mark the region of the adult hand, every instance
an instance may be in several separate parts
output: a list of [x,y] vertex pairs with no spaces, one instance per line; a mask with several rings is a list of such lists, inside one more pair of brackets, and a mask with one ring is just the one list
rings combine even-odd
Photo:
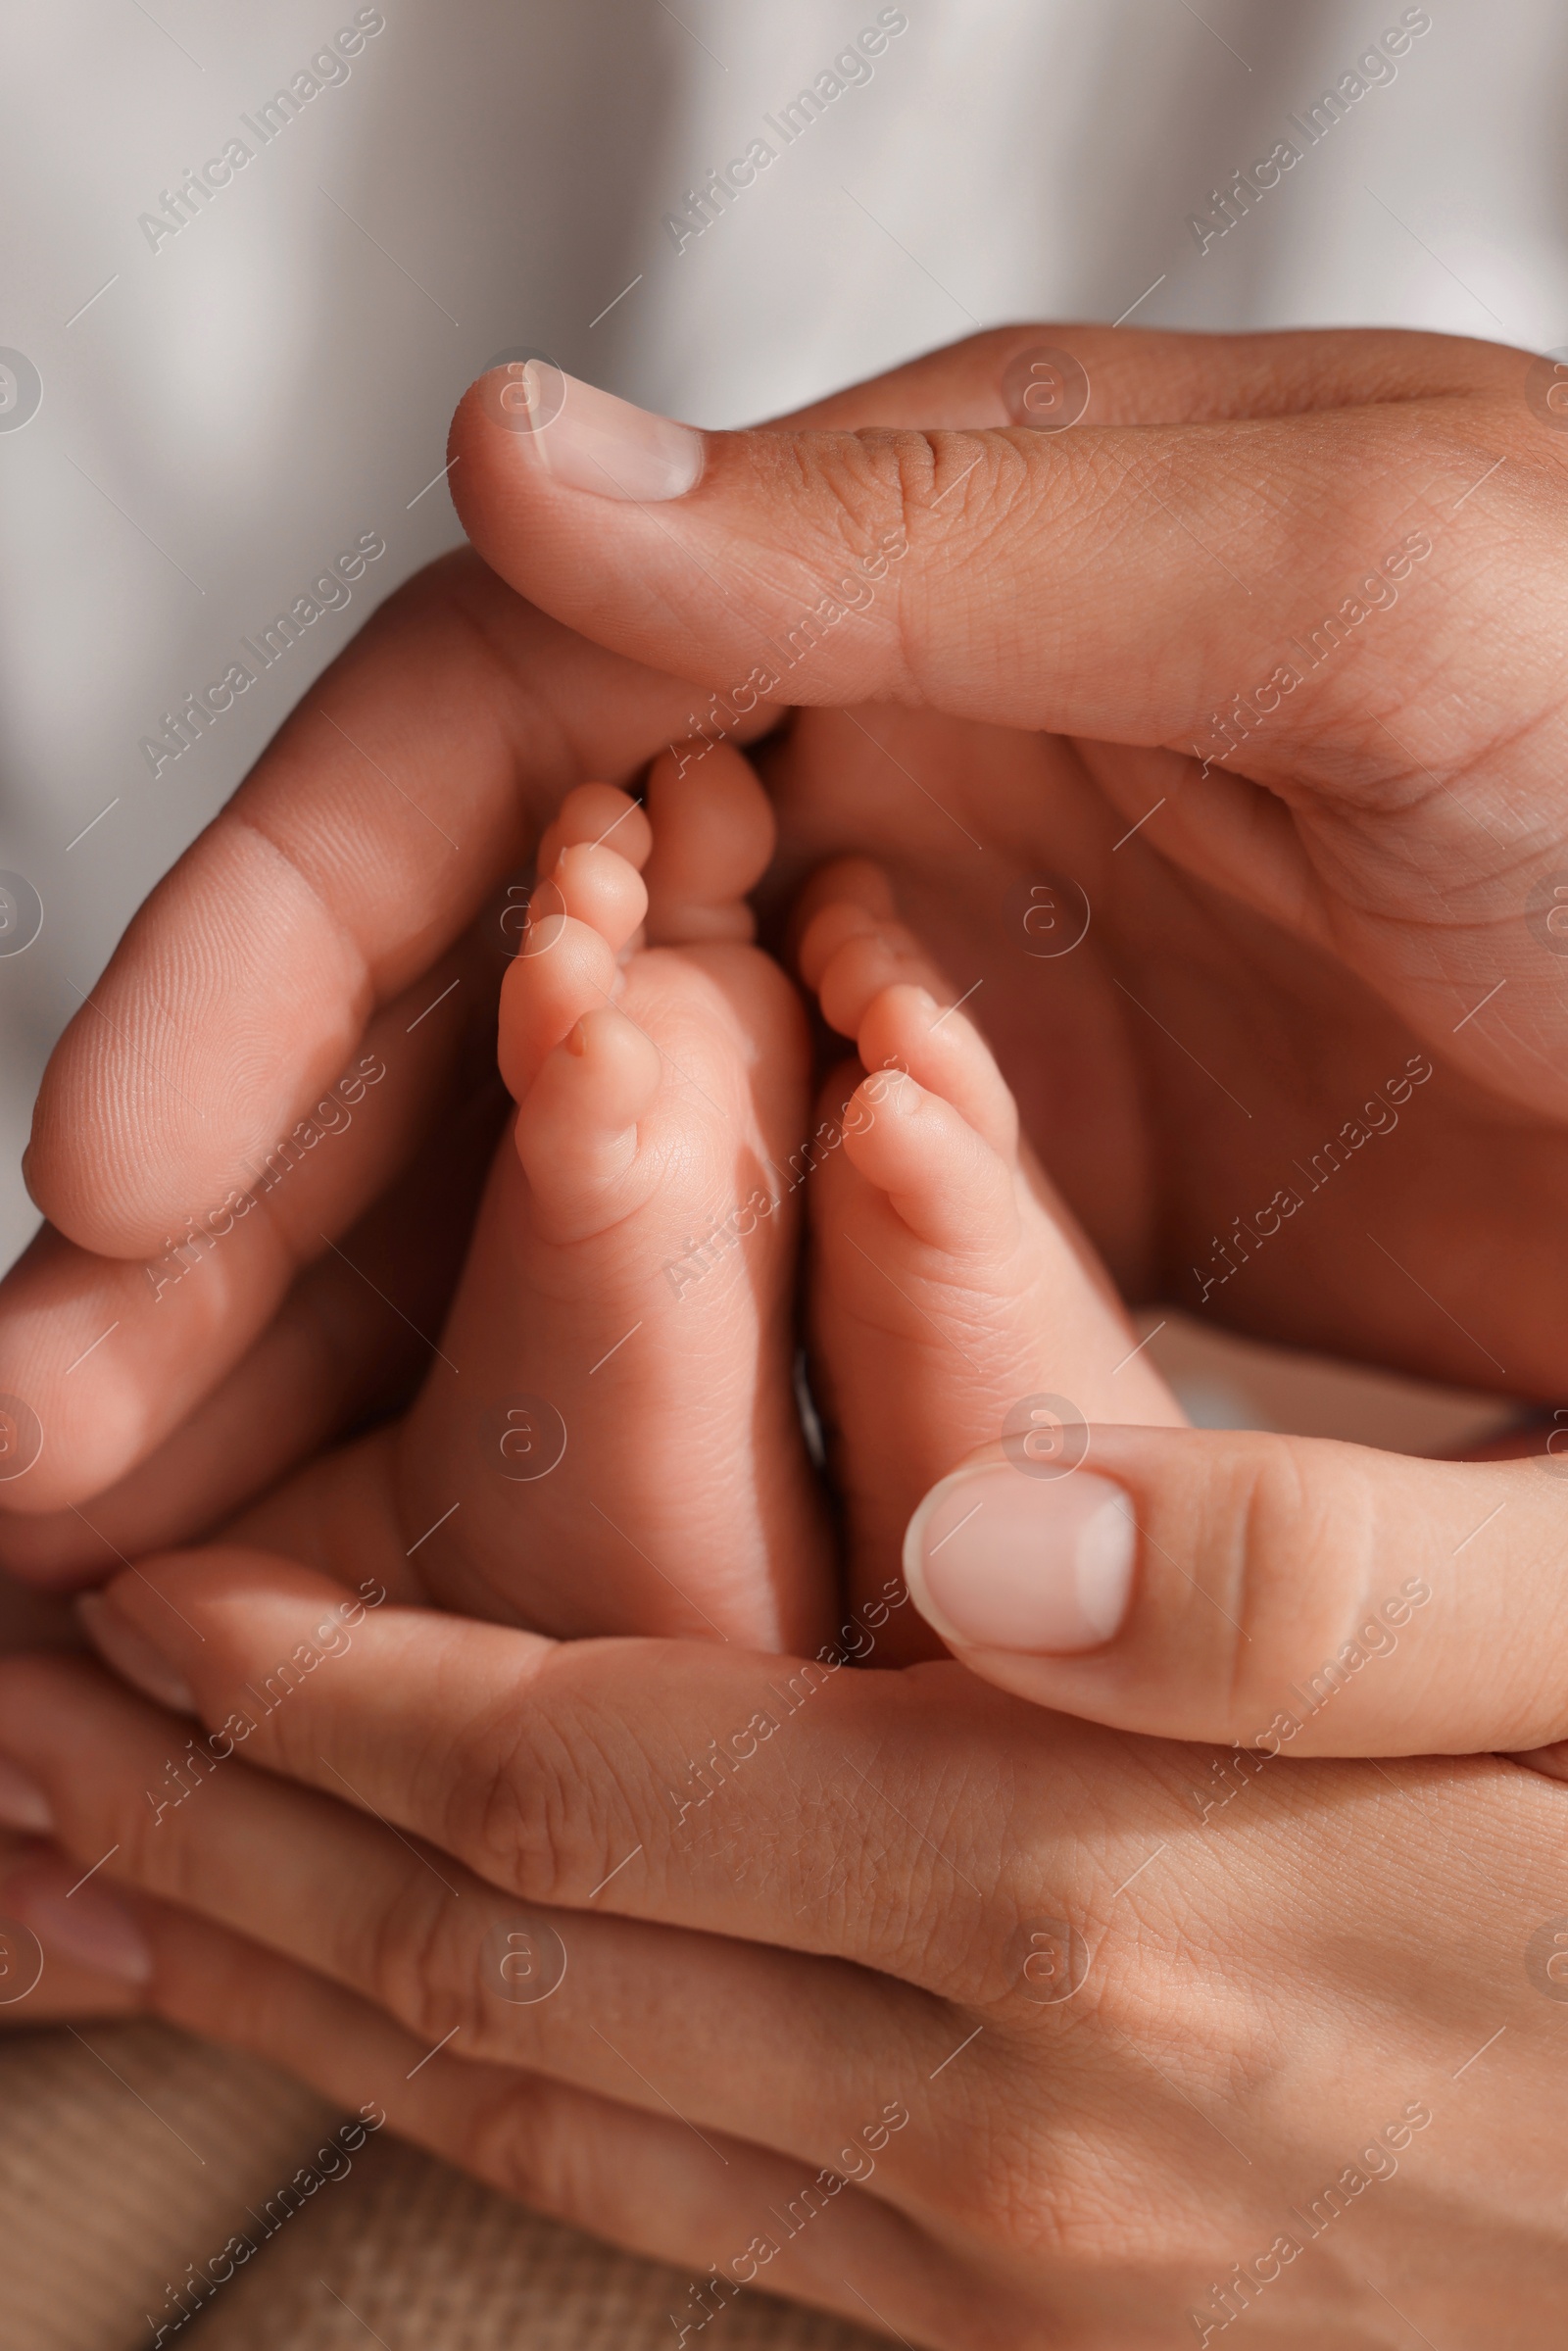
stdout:
[[[872,853],[892,868],[904,914],[931,942],[997,1046],[1035,1143],[1129,1296],[1163,1297],[1276,1338],[1539,1396],[1559,1385],[1568,1271],[1555,1232],[1568,1170],[1568,1017],[1558,929],[1568,917],[1568,721],[1562,713],[1564,441],[1530,401],[1535,362],[1495,346],[1383,332],[1206,337],[1058,327],[988,333],[905,370],[878,389],[879,421],[955,429],[693,434],[575,387],[534,436],[498,430],[479,389],[458,413],[456,492],[475,545],[524,595],[620,652],[707,682],[715,731],[769,692],[808,706],[770,764],[789,881],[835,851]],[[1058,433],[1005,427],[1026,345],[1070,344],[1091,388],[1083,420]]]
[[[451,1297],[500,1111],[493,1090],[494,982],[522,911],[512,891],[476,939],[474,918],[525,863],[564,792],[589,774],[626,781],[693,722],[691,688],[563,631],[466,552],[432,565],[390,599],[309,693],[240,791],[144,906],[45,1071],[27,1162],[29,1186],[50,1221],[0,1286],[0,1560],[37,1583],[99,1581],[126,1556],[210,1530],[342,1430],[412,1396]],[[842,396],[845,422],[881,414],[879,385]]]
[[673,2322],[695,2333],[742,2282],[777,2288],[935,2351],[1130,2351],[1215,2339],[1245,2314],[1281,2347],[1490,2339],[1541,2351],[1561,2337],[1568,2131],[1557,2083],[1567,2028],[1559,1790],[1500,1761],[1283,1765],[1205,1817],[1206,1756],[1076,1724],[991,1690],[955,1665],[838,1673],[702,1643],[569,1642],[352,1600],[299,1568],[228,1551],[161,1562],[109,1588],[105,1605],[195,1693],[208,1738],[85,1665],[36,1660],[0,1667],[0,1750],[35,1784],[69,1858],[31,1858],[3,1890],[52,1953],[78,1932],[67,1886],[99,1862],[89,1892],[122,1905],[117,1966],[149,2011],[260,2051],[524,2200],[692,2271]]
[[554,805],[584,774],[634,771],[684,718],[687,690],[587,645],[524,606],[466,551],[437,563],[389,600],[312,690],[240,791],[152,896],[54,1054],[35,1114],[28,1179],[50,1221],[0,1289],[0,1392],[6,1399],[0,1508],[12,1513],[3,1552],[20,1573],[99,1578],[124,1554],[213,1524],[335,1431],[413,1386],[444,1310],[501,1112],[494,1073],[494,988],[514,936],[466,937],[485,899],[522,865]]
[[[492,1072],[498,952],[515,951],[522,907],[509,895],[475,939],[474,920],[527,861],[558,801],[588,775],[627,781],[695,721],[689,685],[602,651],[529,608],[466,550],[434,563],[387,601],[308,694],[234,798],[148,900],[50,1059],[25,1168],[48,1224],[0,1285],[0,1560],[37,1583],[99,1581],[127,1555],[210,1530],[342,1430],[412,1396],[450,1299],[500,1110],[482,1082]],[[846,423],[881,413],[875,385],[842,396]],[[742,736],[770,723],[762,706]]]
[[[803,711],[771,761],[789,878],[837,850],[872,851],[892,865],[906,910],[981,1002],[1034,1138],[1126,1290],[1175,1292],[1248,1328],[1532,1392],[1555,1385],[1556,1252],[1547,1247],[1562,1169],[1549,905],[1529,915],[1562,835],[1549,685],[1557,440],[1529,412],[1523,356],[1436,338],[1366,334],[1219,339],[1060,329],[1090,363],[1089,416],[1070,434],[709,436],[702,485],[652,507],[568,490],[472,399],[459,416],[457,482],[470,528],[501,573],[725,691],[776,659],[781,696],[923,695],[926,707]],[[589,766],[618,776],[702,716],[685,689],[555,631],[463,557],[405,591],[315,691],[240,800],[148,905],[46,1078],[32,1181],[61,1230],[4,1291],[0,1392],[30,1400],[48,1430],[47,1463],[0,1489],[10,1509],[69,1505],[6,1553],[79,1574],[215,1521],[356,1409],[380,1378],[386,1318],[351,1266],[318,1267],[290,1324],[258,1341],[290,1265],[376,1192],[421,1128],[412,1053],[372,1108],[389,1131],[307,1201],[308,1169],[293,1177],[301,1212],[221,1287],[202,1276],[158,1325],[135,1258],[228,1191],[344,1065],[376,989],[411,988],[402,1036],[447,981],[431,969],[525,850],[541,808]],[[1007,367],[1045,329],[983,336],[822,406],[813,424],[1000,425]],[[1170,750],[1241,681],[1254,681],[1372,570],[1380,606],[1327,633],[1347,640],[1245,738],[1250,784]],[[854,548],[905,527],[909,547],[858,618],[801,628]],[[1043,879],[1065,868],[1093,903],[1091,934],[1073,954],[1040,958],[1041,927],[1081,903]],[[157,1448],[197,1403],[220,1434],[188,1510],[189,1459]],[[457,851],[432,874],[420,799],[427,767]],[[1383,562],[1413,517],[1435,548],[1397,584]],[[1499,546],[1530,593],[1489,604]],[[430,1330],[451,1266],[403,1311]],[[72,1511],[116,1477],[131,1481],[91,1512],[100,1542]],[[134,1298],[136,1347],[104,1338]],[[244,1082],[208,1085],[200,1058]]]

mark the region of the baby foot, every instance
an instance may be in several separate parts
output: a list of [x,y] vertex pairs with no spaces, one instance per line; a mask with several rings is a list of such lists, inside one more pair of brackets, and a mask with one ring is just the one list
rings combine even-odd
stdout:
[[[924,1492],[978,1447],[1000,1441],[1030,1475],[1071,1471],[1095,1422],[1179,1426],[1184,1416],[1138,1343],[1076,1223],[1020,1139],[1016,1104],[986,1044],[913,937],[896,922],[891,887],[879,867],[849,859],[816,876],[803,904],[798,964],[830,1028],[856,1041],[858,1058],[837,1072],[822,1102],[810,1190],[812,1379],[848,1518],[852,1580],[858,1593],[881,1593],[899,1576],[905,1526]],[[945,1652],[910,1609],[892,1619],[883,1646],[891,1662]]]
[[[442,1603],[565,1635],[637,1632],[735,1640],[771,1650],[816,1644],[830,1629],[830,1546],[815,1480],[806,1455],[794,1387],[797,1204],[777,1171],[799,1141],[808,1101],[808,1040],[803,1004],[781,968],[755,946],[746,896],[772,855],[772,811],[748,763],[728,748],[710,753],[684,779],[667,757],[654,766],[643,807],[607,785],[586,785],[570,794],[541,844],[528,934],[502,989],[500,1070],[518,1107],[482,1208],[469,1280],[442,1342],[442,1355],[402,1448],[402,1512],[425,1588]],[[459,1487],[461,1506],[421,1543]]]

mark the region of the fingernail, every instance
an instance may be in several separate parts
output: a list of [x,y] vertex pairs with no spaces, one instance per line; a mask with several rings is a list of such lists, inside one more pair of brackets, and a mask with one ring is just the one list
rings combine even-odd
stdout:
[[0,1756],[0,1824],[22,1832],[46,1835],[53,1831],[55,1824],[53,1809],[44,1790],[8,1758]]
[[150,1946],[126,1907],[109,1890],[96,1884],[78,1886],[74,1892],[18,1886],[9,1897],[14,1913],[37,1937],[46,1959],[58,1955],[129,1984],[144,1984],[152,1974],[153,1960]]
[[1122,1488],[1086,1470],[1057,1479],[1034,1479],[1002,1462],[959,1471],[934,1488],[911,1519],[904,1546],[906,1579],[920,1613],[955,1646],[1067,1655],[1101,1646],[1118,1631],[1130,1601],[1138,1533]]
[[78,1595],[74,1608],[84,1631],[102,1658],[128,1682],[155,1701],[176,1712],[193,1715],[199,1711],[195,1695],[183,1675],[169,1661],[140,1629],[130,1624],[100,1592],[89,1592]]
[[562,486],[626,502],[664,502],[681,497],[695,486],[704,468],[704,435],[687,426],[647,412],[551,367],[547,362],[531,361],[524,369],[527,426],[517,437]]

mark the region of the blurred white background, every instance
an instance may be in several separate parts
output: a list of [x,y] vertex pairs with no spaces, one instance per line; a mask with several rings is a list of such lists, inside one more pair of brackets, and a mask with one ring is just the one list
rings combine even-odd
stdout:
[[[0,869],[23,873],[43,901],[43,931],[24,955],[0,955],[0,1263],[34,1226],[17,1167],[42,1061],[146,890],[219,807],[311,679],[388,591],[460,534],[439,474],[448,415],[466,381],[499,351],[532,344],[596,382],[710,425],[756,419],[970,330],[1025,316],[1205,326],[1402,323],[1546,348],[1568,340],[1568,17],[1558,1],[1197,0],[910,0],[870,79],[843,92],[724,217],[678,251],[662,218],[879,15],[874,0],[389,0],[345,79],[320,91],[193,221],[153,248],[138,219],[243,126],[357,11],[329,0],[275,0],[264,11],[192,0],[13,0],[0,39],[0,180],[11,229],[0,300],[0,346],[25,354],[43,382],[39,411],[0,443]],[[209,734],[154,779],[137,744],[362,533],[372,530],[389,552]],[[1431,24],[1239,228],[1201,252],[1187,220],[1386,31],[1422,16]]]

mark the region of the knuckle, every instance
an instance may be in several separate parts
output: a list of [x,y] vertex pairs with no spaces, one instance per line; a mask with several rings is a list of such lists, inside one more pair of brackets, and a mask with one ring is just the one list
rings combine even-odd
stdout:
[[[957,435],[906,430],[892,436],[887,446],[887,474],[891,506],[901,526],[911,535],[923,530],[942,480],[944,448],[960,440]],[[945,468],[956,482],[964,469],[966,458]]]
[[851,433],[804,436],[799,446],[807,489],[814,487],[820,496],[808,501],[808,510],[819,513],[840,553],[861,554],[906,514],[906,502],[923,473],[928,499],[933,469],[930,435],[902,428],[879,428]]
[[1311,1672],[1345,1640],[1348,1624],[1367,1591],[1376,1550],[1378,1513],[1368,1480],[1348,1456],[1324,1475],[1323,1447],[1276,1440],[1240,1470],[1230,1513],[1237,1552],[1240,1638],[1234,1641],[1233,1698],[1254,1711],[1303,1672]]
[[639,1837],[638,1828],[625,1828],[622,1790],[627,1778],[624,1726],[607,1725],[602,1738],[579,1704],[545,1711],[534,1694],[528,1704],[511,1706],[504,1717],[468,1735],[462,1767],[447,1776],[453,1790],[447,1818],[449,1849],[460,1852],[490,1884],[547,1907],[570,1904],[612,1865],[600,1857],[621,1837],[614,1859]]
[[578,2093],[530,2075],[509,2085],[495,2102],[475,2117],[468,2138],[472,2170],[507,2197],[560,2221],[613,2226],[610,2188],[594,2160],[585,2105]]
[[998,432],[923,431],[898,434],[890,453],[900,524],[915,554],[939,564],[944,554],[955,563],[972,564],[982,542],[1019,508],[1039,494],[1041,485],[1031,454]]
[[[1169,1593],[1170,1623],[1206,1697],[1210,1735],[1251,1740],[1263,1735],[1301,1670],[1313,1671],[1346,1639],[1347,1627],[1366,1595],[1376,1554],[1378,1516],[1374,1489],[1349,1448],[1277,1435],[1228,1434],[1183,1441],[1188,1476],[1156,1489],[1149,1497],[1150,1564]],[[1170,1574],[1164,1562],[1185,1562],[1191,1573]]]
[[810,505],[823,514],[835,561],[873,564],[879,580],[881,561],[899,562],[906,552],[927,563],[955,545],[965,561],[973,554],[970,526],[977,510],[1011,500],[1028,476],[1025,462],[998,435],[899,427],[825,437],[810,449],[807,462],[821,497]]
[[428,1886],[406,1878],[398,1892],[364,1923],[362,1956],[350,1955],[349,1981],[364,1983],[373,1997],[417,2036],[434,2042],[463,2027],[466,2045],[471,2047],[486,2024],[477,1962],[461,1948],[461,1926],[448,1915],[458,1907],[433,1878]]
[[557,1775],[516,1768],[510,1761],[491,1772],[467,1801],[471,1817],[464,1849],[472,1849],[477,1869],[490,1881],[532,1901],[554,1906],[576,1872],[571,1868],[571,1853],[576,1837],[564,1791]]

